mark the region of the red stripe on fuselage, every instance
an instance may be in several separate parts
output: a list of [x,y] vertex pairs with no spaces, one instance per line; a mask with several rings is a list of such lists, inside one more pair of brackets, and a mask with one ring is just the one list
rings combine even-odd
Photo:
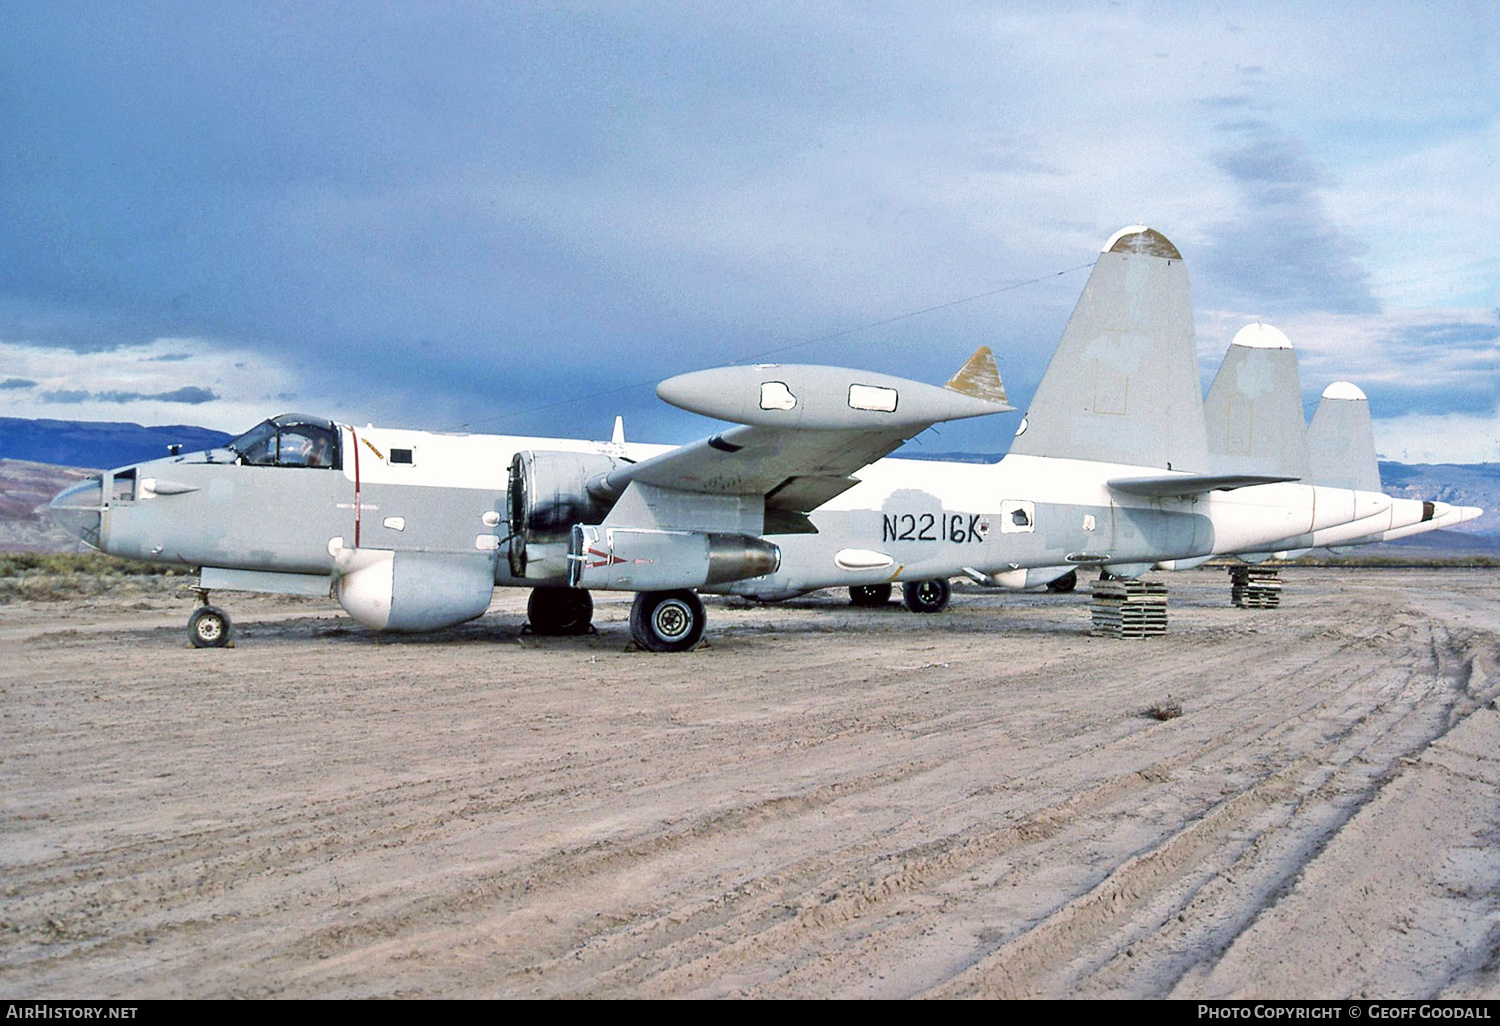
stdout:
[[349,429],[353,443],[351,447],[354,454],[354,488],[355,492],[354,511],[355,520],[354,525],[354,548],[358,548],[360,544],[361,516],[361,486],[359,456],[359,440],[355,430],[351,425]]

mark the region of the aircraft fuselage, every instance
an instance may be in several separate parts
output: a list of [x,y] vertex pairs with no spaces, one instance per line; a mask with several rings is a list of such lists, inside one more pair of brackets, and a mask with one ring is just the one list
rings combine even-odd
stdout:
[[[886,458],[859,472],[860,483],[810,514],[817,533],[766,536],[780,548],[780,566],[771,574],[704,587],[702,591],[771,596],[822,588],[954,576],[971,567],[986,572],[1061,565],[1130,567],[1250,548],[1374,513],[1378,500],[1366,494],[1294,484],[1270,484],[1188,497],[1151,499],[1117,493],[1105,481],[1147,472],[1146,468],[1011,455],[992,465]],[[566,451],[641,460],[671,447],[508,436],[456,435],[342,426],[340,466],[246,465],[225,451],[174,456],[114,471],[104,477],[97,547],[123,557],[192,566],[327,578],[346,572],[356,550],[453,555],[487,562],[495,586],[555,586],[564,583],[557,564],[540,576],[515,576],[503,553],[510,536],[507,474],[512,458],[521,450]]]

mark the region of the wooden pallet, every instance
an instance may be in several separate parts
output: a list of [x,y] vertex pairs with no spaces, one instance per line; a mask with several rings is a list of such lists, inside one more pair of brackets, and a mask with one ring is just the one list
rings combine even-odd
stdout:
[[1095,582],[1092,588],[1093,601],[1091,611],[1092,633],[1096,635],[1135,639],[1164,635],[1167,631],[1167,586],[1149,581],[1112,579]]
[[1230,567],[1232,605],[1237,607],[1266,609],[1279,607],[1282,591],[1278,569],[1253,566]]

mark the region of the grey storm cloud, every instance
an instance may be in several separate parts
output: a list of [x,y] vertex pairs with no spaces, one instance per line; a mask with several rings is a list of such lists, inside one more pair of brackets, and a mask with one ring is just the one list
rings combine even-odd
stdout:
[[1463,321],[1407,326],[1400,331],[1401,341],[1405,346],[1415,348],[1431,346],[1466,348],[1479,345],[1492,361],[1500,362],[1500,350],[1495,349],[1493,344],[1500,340],[1500,317],[1494,322],[1489,323],[1470,321]]
[[145,393],[121,391],[110,391],[92,392],[77,390],[61,390],[42,393],[41,397],[46,403],[77,404],[89,401],[116,403],[128,403],[142,401],[157,401],[196,405],[219,399],[218,395],[211,390],[195,386],[186,386],[174,390],[158,393]]
[[186,386],[174,390],[144,397],[161,401],[191,404],[199,404],[216,400],[220,397],[211,390],[195,386]]
[[10,378],[0,381],[0,390],[13,390],[31,388],[35,387],[37,382],[28,379],[18,378]]
[[1298,141],[1249,121],[1224,126],[1225,131],[1250,135],[1241,144],[1214,153],[1213,163],[1230,178],[1239,195],[1238,208],[1230,218],[1213,225],[1202,260],[1221,282],[1222,300],[1273,315],[1288,311],[1318,311],[1345,314],[1373,314],[1381,310],[1371,288],[1368,274],[1358,261],[1364,250],[1330,218],[1318,190],[1335,184]]

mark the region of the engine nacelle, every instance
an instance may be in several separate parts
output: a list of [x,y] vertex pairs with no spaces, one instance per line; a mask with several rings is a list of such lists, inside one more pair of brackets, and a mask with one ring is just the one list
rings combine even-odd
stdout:
[[511,538],[509,549],[509,566],[514,577],[532,579],[559,579],[568,575],[568,550],[572,529],[576,524],[601,522],[614,505],[614,498],[599,498],[589,492],[589,481],[601,478],[621,465],[618,460],[602,454],[529,450],[517,452],[511,463],[508,490]]
[[723,583],[771,574],[779,568],[781,555],[779,547],[765,539],[743,534],[694,532],[579,525],[573,529],[570,555],[569,582],[574,587],[605,590],[664,591]]
[[375,629],[403,632],[419,632],[452,626],[482,616],[488,608],[494,585],[494,554],[467,554],[396,552],[387,550],[353,549],[340,551],[336,558],[340,571],[334,594],[345,610],[360,623]]

